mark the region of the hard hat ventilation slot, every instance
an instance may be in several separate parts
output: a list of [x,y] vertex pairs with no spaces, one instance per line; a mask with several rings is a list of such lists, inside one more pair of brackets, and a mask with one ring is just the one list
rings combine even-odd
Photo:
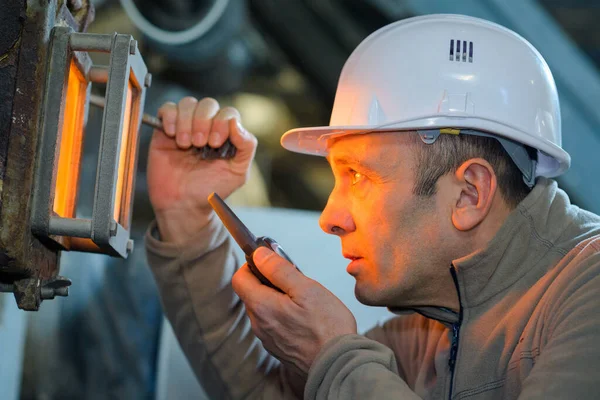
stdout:
[[[467,41],[456,40],[456,49],[455,46],[455,40],[450,40],[449,61],[466,62],[473,63],[473,42],[471,41],[467,42]],[[466,50],[468,46],[468,51]]]
[[469,42],[469,62],[472,63],[473,61],[473,42]]
[[460,61],[461,55],[461,41],[459,40],[456,41],[457,45],[456,52],[456,56],[455,60],[458,61]]

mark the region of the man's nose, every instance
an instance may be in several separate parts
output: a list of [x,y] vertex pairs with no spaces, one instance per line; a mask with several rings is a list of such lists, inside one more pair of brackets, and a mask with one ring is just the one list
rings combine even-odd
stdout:
[[341,236],[347,233],[354,231],[356,228],[350,212],[337,198],[337,200],[332,196],[330,196],[326,206],[319,219],[319,224],[322,230],[326,233]]

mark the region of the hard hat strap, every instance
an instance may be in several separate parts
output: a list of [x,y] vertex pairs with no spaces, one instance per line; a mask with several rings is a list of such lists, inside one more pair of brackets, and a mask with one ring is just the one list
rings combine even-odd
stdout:
[[524,181],[530,189],[535,185],[535,175],[537,163],[537,151],[515,141],[495,135],[479,131],[467,129],[443,128],[441,129],[417,130],[420,138],[426,144],[431,144],[436,141],[440,134],[453,134],[451,135],[463,134],[476,136],[489,137],[498,140],[522,174]]

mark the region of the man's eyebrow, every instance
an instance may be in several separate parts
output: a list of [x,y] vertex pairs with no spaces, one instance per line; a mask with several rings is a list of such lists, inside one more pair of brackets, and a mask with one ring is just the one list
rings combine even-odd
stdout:
[[337,156],[333,157],[327,156],[328,161],[334,165],[339,166],[358,165],[368,170],[373,171],[375,170],[369,163],[362,160],[353,155],[347,155]]

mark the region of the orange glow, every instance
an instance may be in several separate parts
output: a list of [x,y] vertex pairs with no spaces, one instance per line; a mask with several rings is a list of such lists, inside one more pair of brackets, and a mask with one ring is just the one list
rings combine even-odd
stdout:
[[90,239],[84,238],[72,237],[69,238],[70,242],[70,249],[83,252],[100,253],[104,252]]
[[61,133],[59,147],[58,167],[56,175],[53,210],[59,216],[67,218],[74,218],[76,207],[78,182],[80,170],[83,138],[84,106],[85,108],[87,83],[74,61],[71,61],[68,78]]
[[137,146],[139,105],[138,88],[135,79],[131,74],[131,79],[128,84],[124,114],[123,127],[118,163],[117,187],[116,188],[113,215],[114,219],[126,229],[129,229],[129,225],[132,193],[133,189],[133,170],[134,170]]

